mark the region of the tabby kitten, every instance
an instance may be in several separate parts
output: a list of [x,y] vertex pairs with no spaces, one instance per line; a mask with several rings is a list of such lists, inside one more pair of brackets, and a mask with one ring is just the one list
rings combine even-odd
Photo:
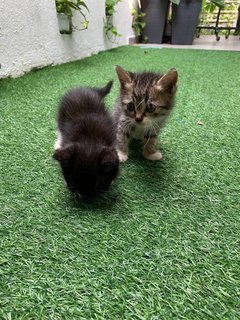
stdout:
[[128,159],[128,143],[131,138],[141,140],[143,144],[143,156],[149,160],[161,160],[162,154],[156,150],[156,144],[159,133],[171,111],[174,105],[174,100],[177,87],[178,74],[176,69],[170,69],[166,74],[161,74],[150,72],[135,73],[126,71],[118,65],[116,69],[120,84],[120,92],[113,112],[113,116],[117,130],[117,150],[120,161],[123,162]]
[[108,189],[113,179],[117,176],[119,164],[118,156],[115,147],[116,138],[114,125],[111,117],[105,109],[104,98],[109,92],[112,86],[112,80],[104,88],[95,88],[83,87],[72,90],[65,94],[61,100],[58,113],[58,137],[55,146],[55,150],[53,158],[60,162],[62,172],[69,190],[87,198],[91,197]]

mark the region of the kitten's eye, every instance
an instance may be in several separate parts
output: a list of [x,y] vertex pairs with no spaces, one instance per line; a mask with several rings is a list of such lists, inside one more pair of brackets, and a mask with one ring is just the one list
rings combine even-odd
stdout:
[[149,113],[153,113],[156,109],[156,108],[153,104],[149,104],[148,106],[147,104],[146,111]]
[[128,111],[134,111],[135,107],[133,102],[131,102],[127,104],[127,107]]

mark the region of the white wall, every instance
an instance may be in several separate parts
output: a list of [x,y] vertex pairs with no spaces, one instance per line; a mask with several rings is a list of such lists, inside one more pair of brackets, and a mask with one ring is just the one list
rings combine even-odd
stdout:
[[[59,30],[55,6],[55,0],[10,0],[0,0],[0,7],[1,16],[0,23],[0,78],[11,76],[13,77],[18,76],[30,71],[33,67],[41,67],[53,64],[58,64],[79,59],[109,48],[121,45],[128,44],[128,38],[134,35],[131,25],[131,0],[122,0],[116,7],[116,13],[113,21],[122,37],[117,38],[117,44],[111,43],[106,37],[103,30],[105,11],[105,0],[86,0],[89,10],[88,20],[90,21],[88,29],[83,31],[76,31],[71,35],[60,35]],[[73,24],[78,24],[81,17],[79,13],[74,13]]]

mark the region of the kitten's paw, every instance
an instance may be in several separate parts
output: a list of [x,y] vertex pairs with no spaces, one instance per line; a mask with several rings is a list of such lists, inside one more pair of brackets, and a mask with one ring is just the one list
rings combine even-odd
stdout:
[[147,159],[153,161],[157,161],[162,159],[162,155],[161,152],[157,151],[156,152],[151,154],[145,155],[143,156]]
[[122,151],[119,150],[117,151],[119,159],[120,162],[124,162],[127,161],[128,157],[128,155],[127,154],[122,152]]

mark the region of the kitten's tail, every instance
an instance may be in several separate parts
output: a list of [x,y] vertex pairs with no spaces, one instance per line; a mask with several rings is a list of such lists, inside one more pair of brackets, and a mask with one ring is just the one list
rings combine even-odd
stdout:
[[113,84],[113,80],[112,80],[110,81],[109,81],[105,87],[101,88],[97,88],[98,93],[102,96],[103,99],[108,93],[109,93],[111,89]]

